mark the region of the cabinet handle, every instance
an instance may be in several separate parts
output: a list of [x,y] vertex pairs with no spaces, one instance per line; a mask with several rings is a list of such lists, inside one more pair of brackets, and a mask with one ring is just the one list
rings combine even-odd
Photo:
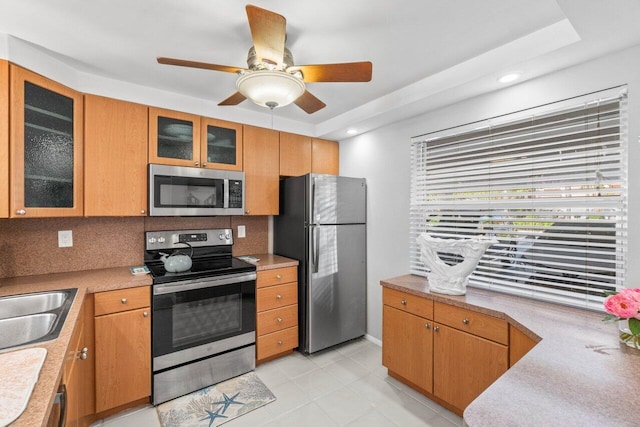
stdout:
[[249,210],[245,210],[245,214],[249,215],[250,213],[250,211]]
[[26,210],[22,209],[20,209],[15,212],[19,215],[26,215]]
[[439,326],[434,326],[433,330],[435,331],[433,332],[438,332],[439,330]]
[[283,319],[279,317],[278,316],[277,321],[278,323],[282,323]]
[[89,348],[85,347],[79,352],[78,359],[82,360],[86,360],[88,356],[88,349]]
[[462,322],[464,325],[468,325],[470,321],[468,320],[470,319],[464,318],[462,321]]
[[283,344],[283,341],[281,340],[280,340],[276,343],[280,346],[284,345]]
[[282,295],[278,294],[277,293],[276,297],[279,301],[280,300],[282,299]]
[[276,279],[280,279],[283,277],[279,274],[277,274],[276,277]]
[[199,162],[197,161],[194,162],[195,166],[199,166]]
[[145,210],[143,208],[140,212],[141,214],[145,214]]
[[148,312],[144,311],[146,312],[143,312],[143,317],[146,317],[144,318],[148,317]]
[[203,167],[207,166],[207,164],[208,163],[204,162],[202,164]]
[[430,323],[426,323],[425,326],[426,329],[430,329],[431,327]]
[[401,299],[401,304],[406,306],[407,305],[407,301],[403,299],[402,301]]
[[126,304],[127,303],[127,299],[126,298],[122,298],[121,301],[122,304]]

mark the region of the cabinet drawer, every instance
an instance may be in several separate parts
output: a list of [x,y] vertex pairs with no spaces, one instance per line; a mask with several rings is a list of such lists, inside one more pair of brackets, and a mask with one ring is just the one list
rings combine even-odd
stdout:
[[385,287],[383,290],[383,304],[429,319],[433,319],[433,301],[426,298],[423,298]]
[[257,288],[267,287],[270,286],[288,283],[297,281],[297,267],[289,267],[283,268],[269,270],[257,271]]
[[297,304],[297,283],[289,283],[289,284],[273,286],[257,290],[256,307],[258,312],[269,310],[295,304]]
[[257,328],[256,332],[258,336],[293,327],[298,325],[298,304],[292,305],[281,308],[259,312],[257,315],[257,323],[256,321]]
[[94,298],[95,316],[131,310],[150,306],[150,286],[139,287],[96,293]]
[[257,340],[257,360],[261,360],[281,353],[296,348],[298,345],[298,326],[258,337]]
[[478,336],[506,345],[508,344],[508,322],[494,317],[442,303],[436,302],[434,306],[434,319],[435,321],[472,334]]

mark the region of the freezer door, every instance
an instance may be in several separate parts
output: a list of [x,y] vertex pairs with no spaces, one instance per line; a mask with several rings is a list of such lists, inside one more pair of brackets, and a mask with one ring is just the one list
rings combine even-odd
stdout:
[[366,326],[366,253],[365,224],[316,226],[309,227],[310,257],[307,272],[306,306],[307,310],[306,335],[303,340],[304,350],[310,353],[365,335]]
[[327,175],[309,174],[308,181],[309,204],[308,209],[310,213],[309,224],[353,224],[366,222],[366,181],[362,178],[355,178]]

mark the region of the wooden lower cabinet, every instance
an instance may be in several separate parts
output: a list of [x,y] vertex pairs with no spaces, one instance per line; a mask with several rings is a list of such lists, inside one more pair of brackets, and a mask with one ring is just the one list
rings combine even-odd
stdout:
[[433,394],[437,397],[450,404],[462,412],[467,405],[508,369],[508,346],[493,342],[444,325],[436,325],[434,330],[433,349]]
[[297,285],[297,267],[286,267],[257,272],[256,319],[256,362],[259,363],[276,358],[289,353],[298,346],[298,308]]
[[400,310],[387,305],[383,307],[384,320],[383,325],[383,342],[382,363],[391,371],[409,381],[422,390],[431,393],[433,381],[433,366],[432,362],[433,342],[432,321]]
[[[96,376],[95,380],[96,402],[96,412],[98,413],[148,397],[151,393],[151,315],[149,286],[124,290],[113,291],[96,294],[95,307]],[[140,301],[146,301],[146,306],[138,308]],[[116,305],[106,313],[104,307],[110,307]],[[126,306],[131,302],[139,302],[131,306]]]
[[[416,295],[384,287],[383,292],[383,365],[387,367],[390,375],[416,389],[447,408],[460,415],[472,401],[509,368],[510,353],[509,342],[510,331],[507,322],[501,319],[442,302],[436,302]],[[531,348],[525,343],[524,347],[527,351]],[[522,354],[522,350],[518,350],[516,354]]]

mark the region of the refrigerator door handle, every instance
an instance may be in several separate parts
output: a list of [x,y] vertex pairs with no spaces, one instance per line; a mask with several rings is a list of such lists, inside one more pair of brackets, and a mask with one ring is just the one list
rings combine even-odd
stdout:
[[311,216],[310,218],[311,224],[315,224],[316,222],[315,208],[316,194],[316,186],[317,178],[313,176],[312,181],[311,202]]
[[317,235],[318,231],[318,227],[313,227],[312,234],[312,251],[313,251],[311,260],[313,264],[312,273],[318,273],[319,269],[319,238]]

